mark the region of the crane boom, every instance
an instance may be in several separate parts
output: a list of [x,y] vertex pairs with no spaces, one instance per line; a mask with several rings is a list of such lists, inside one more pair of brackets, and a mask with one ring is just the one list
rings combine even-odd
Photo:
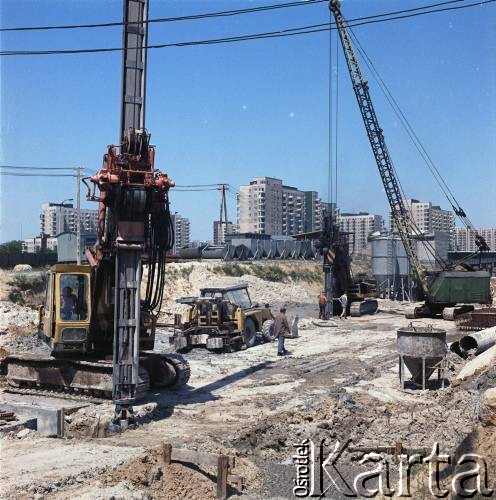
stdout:
[[395,224],[405,249],[409,261],[425,294],[428,294],[428,286],[424,268],[419,260],[412,235],[415,229],[409,213],[404,203],[392,161],[370,96],[368,84],[363,75],[351,40],[346,27],[346,22],[341,13],[338,0],[331,0],[329,7],[335,18],[353,88],[363,120],[369,140],[387,197]]

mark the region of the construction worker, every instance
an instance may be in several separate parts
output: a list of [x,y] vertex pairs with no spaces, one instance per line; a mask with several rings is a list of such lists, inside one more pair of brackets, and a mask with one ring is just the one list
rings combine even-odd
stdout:
[[342,318],[346,319],[347,315],[347,308],[348,300],[347,293],[346,291],[340,296],[339,300],[342,307],[342,311],[339,318],[344,319]]
[[319,296],[318,298],[319,310],[319,319],[326,319],[326,306],[328,301],[327,296],[326,296],[324,291],[322,291]]
[[285,336],[290,333],[290,327],[286,315],[286,307],[284,306],[280,308],[280,312],[275,316],[274,327],[274,334],[278,341],[278,356],[283,356],[291,353],[286,350],[284,344],[285,340]]

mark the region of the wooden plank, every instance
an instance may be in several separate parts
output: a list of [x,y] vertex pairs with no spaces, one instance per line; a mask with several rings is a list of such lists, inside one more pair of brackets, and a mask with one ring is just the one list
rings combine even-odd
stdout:
[[218,456],[217,485],[217,498],[221,500],[225,500],[227,498],[227,494],[229,462],[229,457],[224,455]]
[[167,443],[163,443],[162,446],[162,454],[164,462],[166,465],[170,465],[171,461],[172,451],[172,445]]
[[[205,453],[178,448],[172,448],[171,456],[171,460],[180,462],[197,464],[201,465],[218,466],[218,459],[219,455]],[[235,464],[235,457],[231,456],[226,456],[228,467],[234,468]]]

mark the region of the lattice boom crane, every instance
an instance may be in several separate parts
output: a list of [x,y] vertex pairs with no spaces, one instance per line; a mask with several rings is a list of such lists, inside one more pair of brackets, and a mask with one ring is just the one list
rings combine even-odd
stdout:
[[328,6],[335,19],[354,92],[372,150],[387,197],[393,218],[407,255],[408,259],[417,279],[426,302],[422,307],[418,307],[408,315],[414,317],[422,315],[432,316],[442,313],[447,319],[457,313],[465,312],[469,306],[465,307],[453,308],[455,304],[466,302],[471,303],[488,303],[490,299],[489,281],[490,274],[482,271],[457,271],[449,270],[443,261],[434,254],[433,255],[441,270],[436,272],[428,272],[422,264],[416,250],[416,242],[414,236],[421,236],[404,203],[396,173],[374,107],[369,91],[368,82],[363,76],[345,20],[341,12],[339,0],[331,0]]

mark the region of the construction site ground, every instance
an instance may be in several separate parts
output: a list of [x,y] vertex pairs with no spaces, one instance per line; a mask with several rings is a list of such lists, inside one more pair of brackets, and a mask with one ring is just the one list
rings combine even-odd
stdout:
[[[90,404],[65,412],[65,438],[44,437],[35,432],[10,431],[1,434],[0,490],[3,498],[82,498],[86,499],[137,498],[216,498],[215,469],[174,463],[165,468],[159,447],[163,443],[209,453],[226,453],[238,457],[235,473],[245,478],[246,490],[231,489],[231,494],[255,498],[292,498],[296,470],[292,460],[295,451],[294,444],[308,438],[318,444],[325,437],[330,444],[350,439],[355,447],[394,447],[399,441],[407,449],[430,449],[438,441],[441,451],[452,454],[470,448],[484,451],[492,474],[491,480],[496,479],[494,425],[481,425],[481,394],[496,384],[496,371],[494,367],[483,375],[461,382],[454,379],[465,362],[454,355],[449,356],[448,386],[444,389],[402,391],[399,386],[398,359],[395,349],[396,330],[411,323],[403,315],[405,304],[380,300],[380,312],[370,317],[340,319],[318,327],[315,285],[299,284],[307,289],[301,301],[287,300],[289,315],[300,317],[300,336],[285,342],[292,355],[278,358],[276,343],[260,343],[252,348],[234,353],[216,354],[199,349],[188,354],[192,375],[188,385],[176,391],[151,392],[147,400],[137,406],[138,428],[112,435],[107,429],[113,412],[112,403]],[[34,336],[32,311],[4,300],[0,305],[4,320],[16,308],[26,316],[23,333],[1,322],[0,348],[8,352],[44,350]],[[460,337],[453,323],[442,320],[421,320],[415,324],[428,324],[448,330],[448,342]],[[168,352],[171,329],[161,328],[157,336],[156,350]],[[357,465],[355,453],[348,453],[343,459],[345,474],[351,473]],[[245,276],[227,281],[244,281]],[[281,294],[285,285],[278,282]],[[272,303],[274,310],[281,304]]]

